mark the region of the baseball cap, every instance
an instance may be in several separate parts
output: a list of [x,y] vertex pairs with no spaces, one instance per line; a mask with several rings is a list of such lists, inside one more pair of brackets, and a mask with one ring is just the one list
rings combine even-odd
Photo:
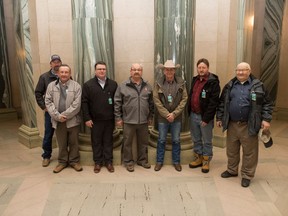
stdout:
[[62,62],[60,56],[56,54],[53,54],[50,59],[50,62],[57,60],[60,60],[58,61]]

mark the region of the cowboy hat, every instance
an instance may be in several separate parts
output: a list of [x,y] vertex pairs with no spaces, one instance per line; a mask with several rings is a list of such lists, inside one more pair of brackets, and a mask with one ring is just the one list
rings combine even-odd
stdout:
[[172,60],[167,60],[163,66],[163,64],[159,64],[157,67],[161,69],[168,68],[180,68],[180,64],[175,65]]

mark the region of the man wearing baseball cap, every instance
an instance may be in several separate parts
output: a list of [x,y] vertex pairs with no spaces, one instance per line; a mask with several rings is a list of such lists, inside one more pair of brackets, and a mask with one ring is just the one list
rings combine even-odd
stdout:
[[54,128],[52,128],[51,118],[49,114],[45,105],[45,101],[44,96],[45,96],[47,87],[50,82],[57,80],[58,76],[57,75],[57,71],[59,67],[62,63],[60,56],[56,54],[55,54],[50,57],[50,69],[49,71],[42,74],[39,78],[39,80],[35,89],[35,95],[38,106],[44,111],[45,111],[44,132],[44,136],[42,146],[43,150],[42,159],[43,157],[42,166],[46,167],[50,164],[50,160],[52,152],[52,139],[54,132]]

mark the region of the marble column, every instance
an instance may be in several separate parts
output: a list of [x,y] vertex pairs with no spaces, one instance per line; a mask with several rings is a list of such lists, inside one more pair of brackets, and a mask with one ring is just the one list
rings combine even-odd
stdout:
[[[175,64],[179,64],[182,66],[176,72],[176,76],[180,76],[186,81],[187,87],[187,91],[189,91],[191,82],[193,75],[194,61],[193,43],[194,45],[194,32],[195,0],[155,0],[155,40],[154,61],[155,65],[162,63],[171,58]],[[191,155],[192,143],[189,130],[189,120],[186,108],[183,113],[183,117],[181,137],[182,162],[187,162],[189,161],[184,161],[186,157],[182,155],[184,150],[189,150],[187,154]],[[150,143],[151,146],[156,148],[157,144],[158,133],[157,128],[158,124],[157,120],[157,116],[155,116],[155,121],[153,129],[151,130]],[[172,149],[171,138],[169,133],[166,147],[167,151]],[[155,69],[154,76],[156,81],[160,75],[162,77],[162,71],[158,69]],[[171,160],[167,160],[167,163],[171,163]]]
[[[74,52],[74,57],[75,79],[78,82],[82,85],[85,82],[95,76],[94,65],[97,61],[104,61],[107,65],[107,76],[112,79],[114,79],[114,50],[112,26],[113,22],[112,4],[112,0],[99,1],[97,0],[72,0],[72,18],[73,30]],[[81,164],[93,164],[92,155],[92,150],[90,136],[90,129],[86,127],[83,123],[81,127],[81,132],[79,136],[80,144]],[[120,143],[121,145],[120,133],[116,128],[113,133],[114,139],[114,164],[120,164],[121,160],[120,153]]]
[[247,62],[251,64],[252,60],[252,48],[253,36],[254,14],[254,0],[239,0],[238,15],[237,36],[237,63],[243,62],[243,61]]
[[14,15],[15,39],[17,54],[17,64],[18,70],[19,84],[21,92],[21,97],[22,117],[23,125],[19,129],[18,138],[20,142],[29,147],[34,147],[39,145],[39,132],[37,128],[35,105],[34,87],[33,78],[33,74],[31,54],[30,35],[30,29],[28,7],[28,0],[18,0],[14,2],[13,7]]
[[10,119],[12,118],[13,119],[17,118],[17,114],[15,109],[12,108],[11,99],[11,88],[9,72],[8,57],[7,47],[6,32],[5,23],[4,8],[3,1],[0,1],[0,48],[1,46],[0,55],[0,120]]
[[279,72],[280,46],[281,48],[281,37],[283,17],[285,0],[279,0],[275,1],[266,1],[264,18],[264,22],[262,52],[261,61],[260,78],[264,83],[267,89],[270,93],[271,98],[275,104],[276,101],[278,84]]

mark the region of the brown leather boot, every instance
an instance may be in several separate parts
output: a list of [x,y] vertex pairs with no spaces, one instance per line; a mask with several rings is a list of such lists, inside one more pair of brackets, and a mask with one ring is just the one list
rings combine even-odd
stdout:
[[203,156],[202,167],[202,172],[204,173],[208,173],[209,171],[209,166],[210,160],[209,156]]
[[202,155],[200,155],[194,152],[194,156],[193,160],[189,165],[190,168],[196,168],[202,166],[202,162],[203,158]]

